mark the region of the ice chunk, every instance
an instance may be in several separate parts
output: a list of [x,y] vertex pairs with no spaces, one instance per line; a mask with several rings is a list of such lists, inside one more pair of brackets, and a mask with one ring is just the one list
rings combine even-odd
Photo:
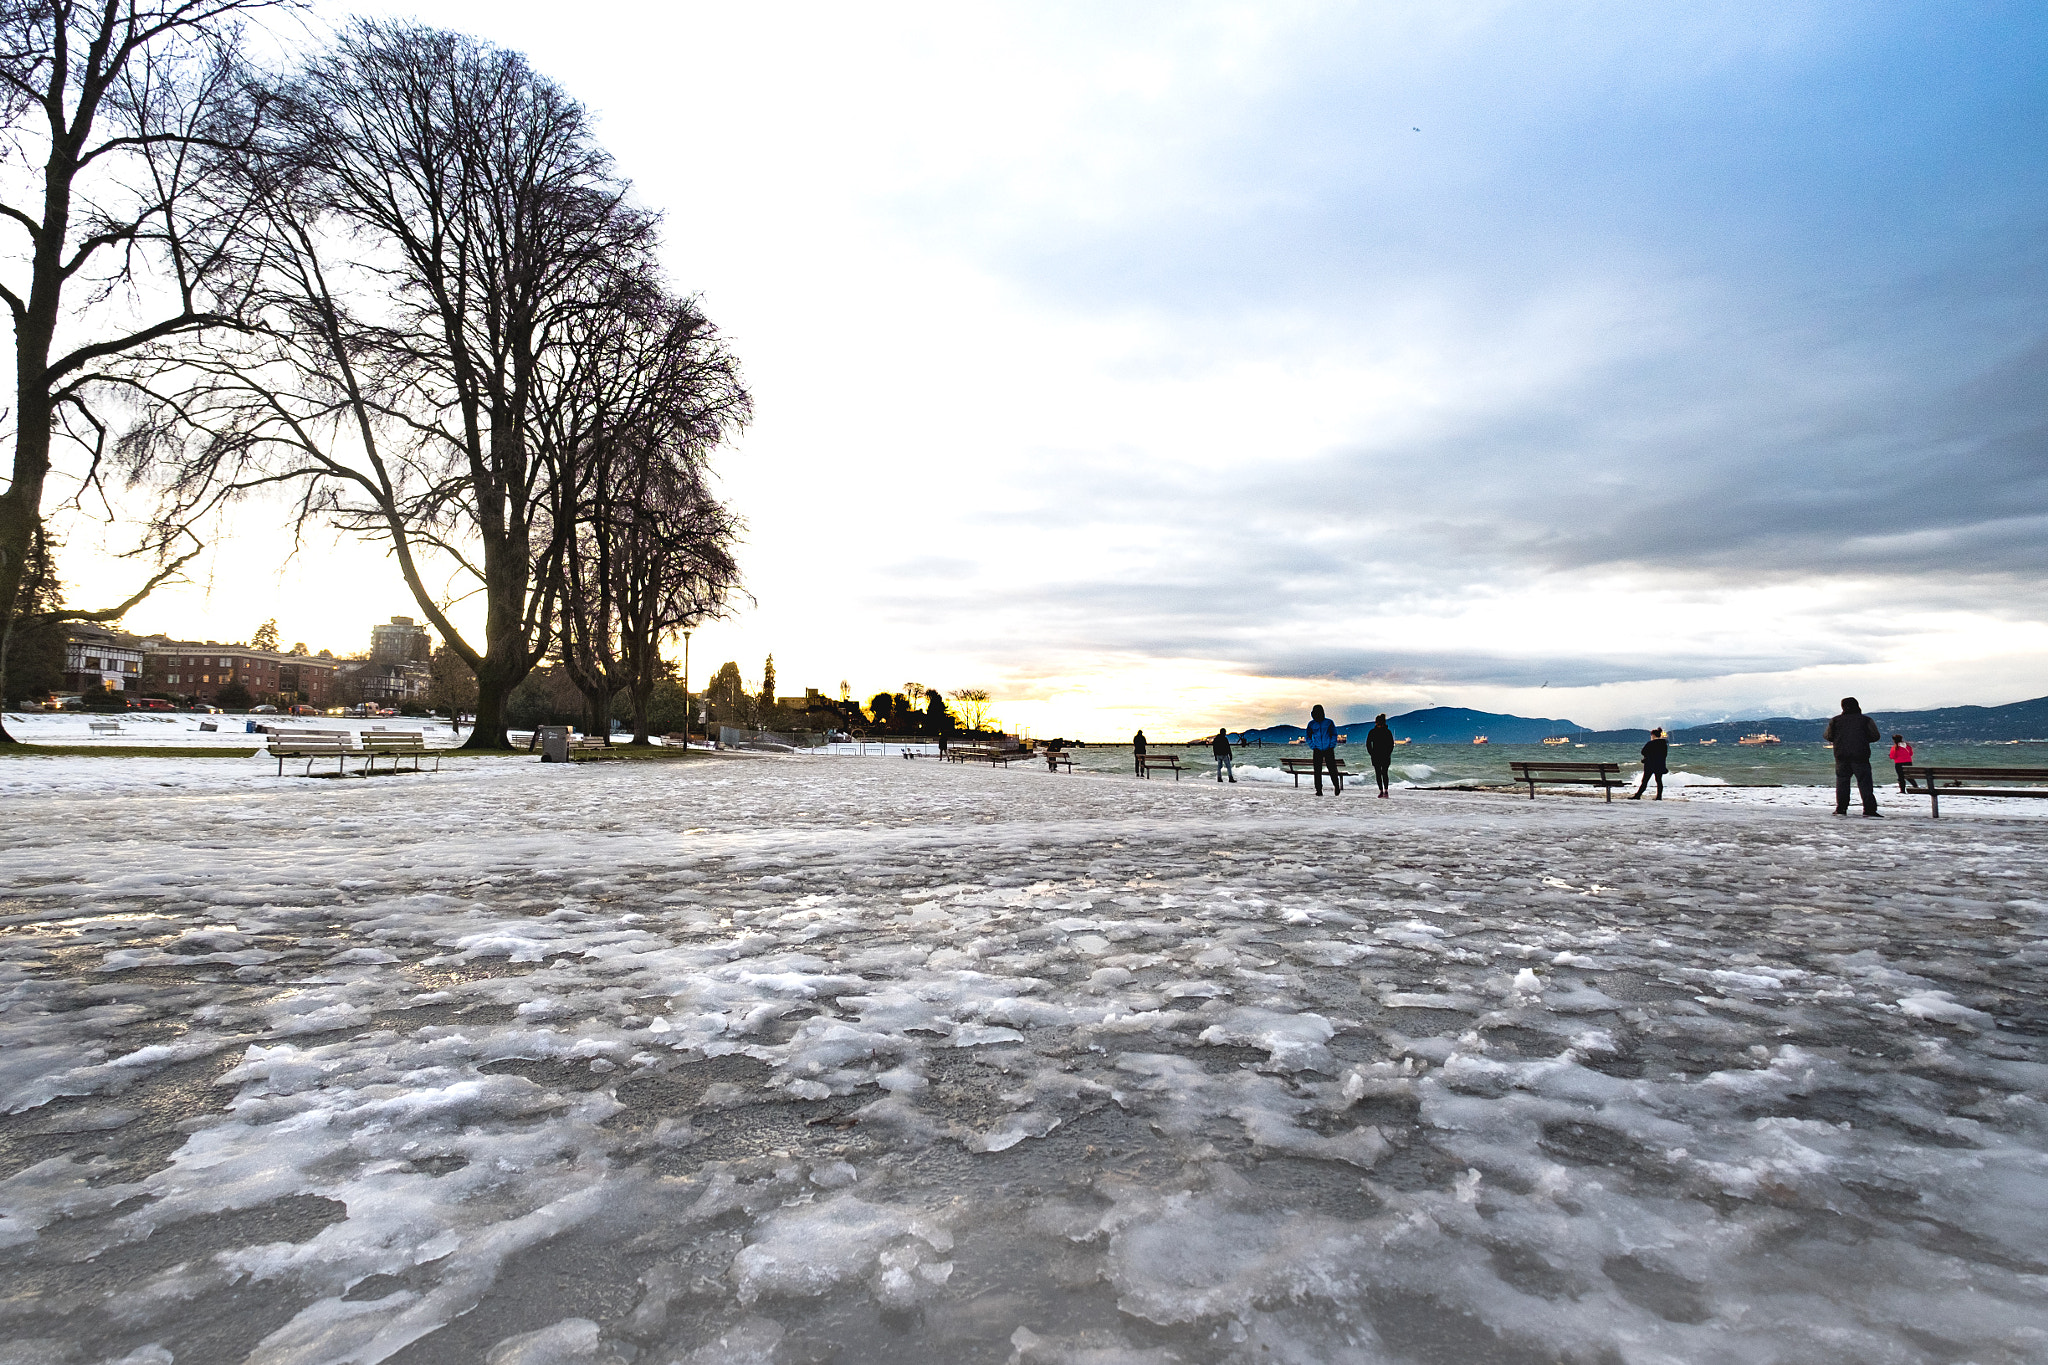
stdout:
[[1286,1071],[1316,1070],[1334,1073],[1335,1068],[1324,1045],[1337,1032],[1329,1020],[1313,1013],[1283,1014],[1261,1008],[1237,1007],[1228,1012],[1223,1019],[1203,1031],[1198,1038],[1205,1044],[1231,1044],[1267,1048],[1270,1065]]
[[597,1359],[600,1346],[600,1330],[595,1321],[573,1316],[545,1328],[502,1339],[485,1354],[485,1365],[570,1365],[577,1362],[592,1362]]

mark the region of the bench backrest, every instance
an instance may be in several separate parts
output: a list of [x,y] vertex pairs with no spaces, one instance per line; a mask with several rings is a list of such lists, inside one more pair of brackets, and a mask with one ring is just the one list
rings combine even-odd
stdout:
[[1509,767],[1517,773],[1539,772],[1577,772],[1603,774],[1610,773],[1619,774],[1620,764],[1603,762],[1591,763],[1523,761],[1511,761]]
[[1984,781],[2026,782],[2048,785],[2048,769],[2033,768],[1964,767],[1944,765],[1908,765],[1906,772],[1909,776]]
[[299,752],[306,753],[343,753],[352,751],[346,735],[311,734],[304,736],[271,735],[268,739],[268,749],[273,753]]
[[416,732],[367,732],[361,735],[362,746],[365,750],[380,749],[407,749],[424,747],[423,734]]

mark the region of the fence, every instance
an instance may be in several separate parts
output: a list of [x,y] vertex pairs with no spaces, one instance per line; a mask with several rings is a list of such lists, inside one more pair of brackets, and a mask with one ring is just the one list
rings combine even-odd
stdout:
[[719,742],[723,747],[761,749],[773,751],[789,751],[818,748],[826,743],[829,737],[824,732],[776,732],[721,725],[719,729]]

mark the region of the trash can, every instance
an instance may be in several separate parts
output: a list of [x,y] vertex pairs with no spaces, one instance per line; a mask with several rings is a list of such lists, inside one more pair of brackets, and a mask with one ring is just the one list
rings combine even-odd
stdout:
[[539,745],[543,762],[569,762],[569,739],[571,727],[559,725],[539,726]]

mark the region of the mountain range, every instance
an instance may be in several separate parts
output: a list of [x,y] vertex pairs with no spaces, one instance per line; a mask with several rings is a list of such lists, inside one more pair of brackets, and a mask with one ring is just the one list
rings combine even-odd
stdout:
[[[1650,737],[1649,728],[1594,730],[1568,720],[1526,717],[1451,707],[1435,707],[1388,717],[1395,737],[1419,743],[1467,743],[1482,734],[1495,744],[1535,744],[1548,737],[1567,736],[1580,743],[1642,743]],[[1916,742],[1985,741],[2048,738],[2048,696],[1999,706],[1961,706],[1918,711],[1876,711],[1869,713],[1886,734],[1903,733]],[[1669,737],[1676,744],[1708,739],[1730,743],[1747,734],[1765,730],[1788,742],[1819,742],[1827,719],[1777,716],[1712,723],[1672,730]],[[1246,741],[1283,744],[1306,734],[1303,726],[1281,725],[1243,731]],[[1369,715],[1337,723],[1352,744],[1361,743],[1374,718]]]
[[[1396,737],[1419,743],[1469,743],[1475,736],[1484,735],[1495,743],[1536,743],[1545,738],[1561,735],[1583,736],[1588,728],[1567,720],[1525,717],[1453,707],[1434,707],[1389,717],[1388,722]],[[1247,740],[1281,744],[1305,734],[1304,727],[1285,725],[1244,731]],[[1371,714],[1338,723],[1338,729],[1353,743],[1361,743],[1374,722]]]

